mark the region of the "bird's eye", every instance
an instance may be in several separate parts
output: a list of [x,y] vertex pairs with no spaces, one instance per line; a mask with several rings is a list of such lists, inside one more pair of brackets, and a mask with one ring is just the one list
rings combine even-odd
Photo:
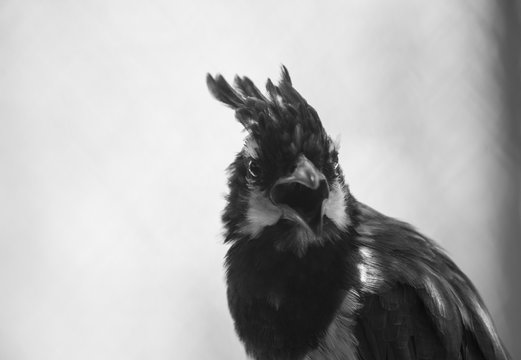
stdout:
[[260,167],[256,161],[254,160],[250,160],[248,166],[248,171],[252,177],[256,178],[260,175],[261,171]]

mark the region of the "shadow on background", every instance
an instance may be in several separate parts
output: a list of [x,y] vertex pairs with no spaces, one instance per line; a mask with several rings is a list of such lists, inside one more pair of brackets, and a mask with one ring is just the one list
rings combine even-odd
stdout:
[[502,112],[504,120],[502,150],[507,176],[503,189],[504,194],[502,208],[499,213],[499,223],[502,228],[498,236],[502,241],[502,255],[504,267],[504,273],[510,286],[506,296],[505,313],[510,314],[509,325],[509,330],[511,341],[511,354],[513,359],[521,357],[520,333],[521,311],[519,307],[521,296],[521,287],[519,257],[521,253],[521,44],[520,40],[521,28],[521,7],[519,1],[510,0],[496,3],[498,7],[499,41],[499,52],[501,60],[498,64],[498,80],[504,107]]

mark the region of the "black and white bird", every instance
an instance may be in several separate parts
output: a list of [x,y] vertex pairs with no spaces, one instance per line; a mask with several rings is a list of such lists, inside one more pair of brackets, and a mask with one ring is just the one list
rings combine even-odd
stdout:
[[214,97],[235,110],[236,119],[244,126],[247,134],[244,146],[229,168],[227,205],[222,216],[225,228],[225,243],[230,245],[225,259],[228,304],[237,333],[249,356],[256,360],[339,359],[380,360],[387,359],[433,359],[488,360],[509,358],[482,300],[472,283],[439,247],[408,224],[384,215],[356,200],[349,190],[339,163],[337,146],[326,133],[316,112],[294,88],[287,70],[283,66],[281,79],[277,87],[268,79],[266,96],[246,77],[236,77],[233,88],[221,75],[207,77],[207,84]]

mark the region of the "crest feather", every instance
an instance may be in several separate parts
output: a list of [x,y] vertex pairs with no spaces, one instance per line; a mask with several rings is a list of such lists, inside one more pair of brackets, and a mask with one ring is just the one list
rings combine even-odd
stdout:
[[220,73],[214,77],[207,75],[207,84],[210,92],[217,99],[235,110],[236,119],[251,133],[265,132],[267,128],[271,128],[275,132],[281,132],[281,127],[293,128],[297,123],[302,123],[303,127],[314,133],[322,133],[323,129],[317,113],[295,89],[292,84],[292,80],[286,67],[282,65],[280,79],[277,86],[268,78],[266,85],[266,94],[262,93],[248,77],[236,76],[232,87]]
[[208,73],[206,79],[208,88],[212,95],[218,100],[235,109],[236,109],[244,105],[244,98],[231,87],[222,75],[218,74],[215,79]]

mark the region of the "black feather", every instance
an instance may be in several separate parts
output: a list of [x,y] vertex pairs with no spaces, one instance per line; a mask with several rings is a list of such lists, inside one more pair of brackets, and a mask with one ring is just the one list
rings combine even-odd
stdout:
[[235,79],[235,84],[237,88],[245,98],[251,98],[257,103],[266,103],[268,100],[264,96],[249,78],[236,76]]
[[354,261],[349,258],[351,244],[344,242],[338,242],[329,247],[315,246],[310,247],[304,256],[300,257],[293,253],[279,251],[276,242],[280,241],[280,232],[286,231],[287,236],[291,236],[291,225],[286,223],[286,229],[269,227],[258,239],[244,239],[234,242],[226,256],[228,295],[230,310],[234,318],[237,332],[244,342],[248,353],[259,359],[298,359],[317,346],[343,299],[344,289],[351,287],[349,275],[357,274]]
[[244,100],[227,82],[221,75],[217,75],[216,80],[208,73],[206,79],[208,88],[214,97],[220,101],[233,108],[236,109],[244,105]]
[[[374,305],[374,301],[364,300],[358,323],[357,337],[359,341],[363,341],[369,329],[378,338],[392,348],[404,348],[412,345],[418,359],[459,359],[461,353],[466,352],[469,359],[509,359],[508,355],[493,328],[488,328],[486,324],[491,322],[484,305],[472,283],[443,252],[430,240],[424,237],[407,224],[385,216],[358,202],[359,214],[358,241],[362,247],[371,247],[375,258],[372,264],[382,275],[382,282],[377,288],[364,292],[370,296],[379,299],[380,308]],[[402,315],[409,325],[405,328],[396,321],[388,321],[384,326],[384,333],[381,328],[382,309],[387,318]],[[395,337],[400,330],[411,329],[405,332],[406,337]],[[405,294],[405,302],[396,294]],[[365,356],[366,360],[380,358]]]

